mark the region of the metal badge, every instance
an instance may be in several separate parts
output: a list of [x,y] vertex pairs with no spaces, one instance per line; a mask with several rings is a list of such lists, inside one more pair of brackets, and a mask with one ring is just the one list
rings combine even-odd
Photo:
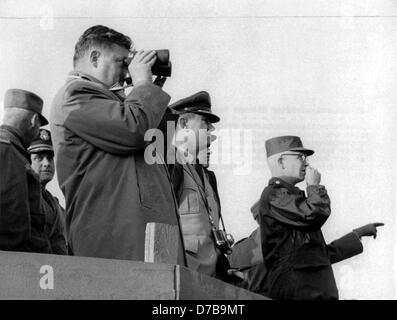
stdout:
[[40,139],[44,141],[48,141],[49,139],[49,135],[47,131],[43,130],[41,130],[40,133]]

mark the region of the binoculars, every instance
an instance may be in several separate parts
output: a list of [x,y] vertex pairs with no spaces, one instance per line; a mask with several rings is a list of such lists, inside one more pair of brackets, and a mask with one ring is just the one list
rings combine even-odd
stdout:
[[[156,76],[169,77],[171,76],[172,66],[171,62],[169,59],[169,50],[167,49],[163,49],[159,50],[155,50],[157,58],[153,66],[152,67],[152,74]],[[131,85],[132,83],[132,79],[130,75],[128,74],[126,78],[123,80],[128,84],[126,85]],[[128,66],[132,59],[130,56],[126,62],[126,66]]]
[[160,49],[162,50],[155,50],[157,58],[153,66],[152,67],[152,71],[153,75],[166,77],[170,77],[171,76],[172,66],[171,62],[169,59],[169,50],[165,49]]

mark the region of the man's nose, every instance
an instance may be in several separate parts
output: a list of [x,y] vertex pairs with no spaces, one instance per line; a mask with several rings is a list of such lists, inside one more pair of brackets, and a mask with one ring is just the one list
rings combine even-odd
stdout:
[[42,166],[47,167],[50,165],[50,162],[47,157],[43,157],[42,164]]

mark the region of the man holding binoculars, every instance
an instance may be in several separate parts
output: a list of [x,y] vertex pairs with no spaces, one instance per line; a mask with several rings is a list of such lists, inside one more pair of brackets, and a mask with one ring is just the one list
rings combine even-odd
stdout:
[[[74,67],[65,84],[55,96],[51,112],[51,128],[53,135],[57,172],[60,187],[66,199],[66,225],[70,249],[73,255],[144,261],[145,229],[148,222],[156,222],[179,226],[178,264],[186,265],[182,236],[180,230],[177,206],[164,164],[147,164],[144,159],[144,150],[148,143],[143,137],[148,129],[157,128],[165,113],[170,97],[161,88],[165,78],[158,78],[156,84],[151,83],[158,54],[156,51],[138,51],[131,55],[132,42],[129,37],[107,27],[98,25],[86,30],[76,44],[73,62]],[[126,97],[117,93],[129,74],[134,88]]]

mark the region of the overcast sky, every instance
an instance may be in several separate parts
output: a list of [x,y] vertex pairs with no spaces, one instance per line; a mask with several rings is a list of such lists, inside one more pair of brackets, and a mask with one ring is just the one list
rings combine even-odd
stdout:
[[[256,226],[248,209],[257,200],[270,177],[264,151],[264,141],[278,135],[299,135],[305,146],[316,151],[310,162],[322,173],[322,181],[329,191],[333,213],[323,228],[325,237],[329,242],[366,223],[380,221],[386,224],[379,232],[377,240],[364,239],[364,253],[334,266],[341,297],[348,299],[395,299],[395,251],[396,174],[395,145],[397,50],[397,10],[395,1],[324,1],[320,0],[266,1],[85,1],[0,1],[0,94],[2,98],[8,88],[23,88],[39,94],[45,100],[44,115],[48,117],[52,99],[71,69],[74,44],[84,30],[95,24],[103,24],[129,35],[139,49],[170,49],[173,73],[163,88],[175,101],[201,90],[210,92],[213,111],[222,118],[217,127],[220,137],[213,147],[214,161],[219,160],[211,168],[216,172],[226,227],[238,239],[249,235]],[[50,186],[51,191],[64,201],[55,180]],[[226,162],[228,154],[232,156],[230,162]]]

